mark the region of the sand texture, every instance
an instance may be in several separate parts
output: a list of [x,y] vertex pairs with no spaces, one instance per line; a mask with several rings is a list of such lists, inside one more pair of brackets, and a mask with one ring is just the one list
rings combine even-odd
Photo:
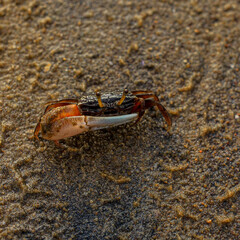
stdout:
[[[240,2],[236,0],[182,0],[178,1],[138,0],[78,0],[54,0],[1,0],[0,5],[0,211],[0,239],[117,239],[121,240],[180,239],[216,239],[238,240],[240,233],[240,142],[239,138],[240,126]],[[42,139],[38,141],[32,139],[35,126],[42,113],[46,102],[64,98],[80,98],[96,91],[109,92],[122,91],[126,85],[131,90],[153,90],[172,116],[173,124],[170,134],[166,130],[166,124],[160,113],[150,108],[136,126],[131,124],[79,135],[60,142],[68,147],[61,149],[52,142]]]

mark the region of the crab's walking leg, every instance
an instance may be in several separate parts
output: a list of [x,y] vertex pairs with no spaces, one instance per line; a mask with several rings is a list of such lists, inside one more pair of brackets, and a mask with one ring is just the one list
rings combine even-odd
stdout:
[[168,125],[168,132],[171,128],[172,124],[172,120],[169,114],[163,105],[158,102],[156,102],[156,105],[166,121]]
[[166,109],[165,108],[162,104],[160,104],[159,98],[151,91],[132,91],[133,95],[136,95],[137,97],[145,99],[145,109],[146,109],[153,106],[157,106],[157,107],[163,116],[168,125],[168,131],[169,131],[172,125],[172,121],[170,116]]
[[59,143],[59,140],[53,140],[56,146],[61,147],[59,148],[64,148],[64,146]]
[[44,112],[44,114],[50,110],[54,108],[64,106],[73,104],[77,104],[78,102],[78,100],[74,99],[66,99],[57,101],[49,102],[46,104],[47,106]]
[[154,93],[155,92],[151,91],[146,90],[148,91],[143,90],[140,90],[136,91],[132,91],[130,92],[134,95],[136,95],[140,94],[141,95],[154,94]]
[[39,140],[38,136],[41,128],[41,124],[40,123],[41,119],[40,119],[34,131],[34,139],[35,137],[38,141]]
[[128,89],[124,89],[123,93],[121,98],[117,104],[117,105],[121,105],[125,99],[128,92]]
[[160,101],[155,101],[155,99],[153,98],[148,98],[150,99],[145,99],[145,108],[149,108],[155,106],[157,106],[159,110],[163,116],[168,125],[168,131],[169,131],[172,125],[172,121],[170,116],[169,114],[163,105],[158,102]]
[[145,112],[145,108],[146,110],[145,105],[145,100],[141,98],[139,98],[139,99],[132,111],[133,112],[138,112],[138,117],[135,123],[135,124],[139,122],[144,114]]
[[101,108],[105,107],[104,106],[101,99],[101,93],[97,91],[96,94],[96,98],[97,96],[98,103]]
[[146,99],[149,98],[154,98],[155,101],[159,101],[159,98],[153,93],[155,92],[149,91],[132,91],[132,94],[140,98]]

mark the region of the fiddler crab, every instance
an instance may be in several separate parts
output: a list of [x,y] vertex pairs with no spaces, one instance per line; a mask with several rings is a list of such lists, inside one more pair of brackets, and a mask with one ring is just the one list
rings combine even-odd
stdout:
[[145,110],[151,107],[156,106],[164,117],[168,125],[168,129],[171,129],[172,122],[169,114],[165,108],[160,102],[158,97],[151,91],[134,91],[128,92],[128,90],[124,89],[123,93],[114,94],[106,93],[101,95],[100,92],[96,92],[96,95],[93,95],[82,97],[79,102],[77,99],[64,99],[47,103],[47,105],[43,115],[38,122],[34,132],[34,137],[39,140],[38,136],[41,131],[42,138],[53,141],[59,146],[59,140],[66,138],[89,131],[97,130],[125,124],[133,121],[138,122],[144,114]]

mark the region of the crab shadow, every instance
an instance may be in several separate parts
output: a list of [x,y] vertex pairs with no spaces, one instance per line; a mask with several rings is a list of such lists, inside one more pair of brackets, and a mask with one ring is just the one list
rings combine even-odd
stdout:
[[[46,183],[59,198],[60,200],[68,203],[69,215],[71,215],[71,225],[75,230],[79,238],[86,236],[94,235],[93,230],[95,227],[96,211],[98,214],[98,223],[104,231],[99,230],[97,234],[112,234],[119,231],[131,222],[130,213],[134,212],[133,202],[137,199],[144,199],[149,200],[149,191],[153,191],[152,184],[155,180],[159,183],[166,184],[162,175],[166,172],[161,163],[162,158],[166,164],[176,161],[180,161],[184,158],[182,146],[181,136],[172,135],[162,128],[160,123],[149,124],[150,118],[146,117],[140,124],[132,126],[131,124],[114,128],[91,132],[61,141],[67,147],[63,149],[56,146],[52,143],[46,142],[46,150],[41,153],[45,159],[46,169]],[[150,206],[147,204],[141,213],[147,218],[151,209],[157,207],[153,204]],[[113,230],[104,229],[107,224]],[[142,216],[135,215],[141,219]],[[137,226],[135,231],[141,226]]]
[[130,171],[139,165],[142,165],[142,162],[152,164],[159,158],[175,158],[180,159],[179,150],[181,139],[169,133],[162,128],[162,123],[152,121],[153,125],[148,122],[152,120],[150,117],[145,117],[143,121],[139,124],[130,124],[83,134],[64,140],[60,142],[65,147],[61,148],[57,146],[52,142],[46,141],[45,143],[46,151],[43,152],[44,157],[50,165],[61,166],[69,169],[70,172],[77,171],[77,169],[86,167],[93,170],[116,172],[117,170],[121,171]]
[[93,132],[89,132],[66,139],[60,141],[61,147],[57,146],[53,142],[49,141],[45,141],[45,148],[46,150],[42,153],[48,161],[49,158],[53,163],[56,162],[58,163],[63,162],[71,164],[71,165],[75,162],[80,165],[91,164],[95,163],[101,159],[105,159],[109,156],[116,156],[116,153],[122,153],[132,151],[133,147],[136,147],[136,142],[141,136],[141,132],[139,132],[140,127],[137,125],[132,126],[129,124],[126,126],[115,127],[110,129],[105,129]]

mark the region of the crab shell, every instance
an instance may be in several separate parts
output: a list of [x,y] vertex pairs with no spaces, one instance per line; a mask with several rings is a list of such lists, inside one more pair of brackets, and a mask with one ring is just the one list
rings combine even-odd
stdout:
[[42,117],[35,127],[34,136],[37,140],[40,132],[42,133],[42,137],[48,140],[52,140],[58,143],[58,140],[66,138],[89,131],[91,131],[120,125],[135,121],[135,123],[139,121],[144,114],[145,110],[155,106],[161,113],[165,119],[168,125],[168,130],[170,130],[172,123],[171,118],[164,106],[160,102],[157,96],[151,91],[132,91],[129,93],[125,88],[122,94],[114,94],[106,93],[102,95],[97,92],[96,96],[90,95],[86,97],[82,97],[80,100],[74,99],[65,99],[49,102]]

